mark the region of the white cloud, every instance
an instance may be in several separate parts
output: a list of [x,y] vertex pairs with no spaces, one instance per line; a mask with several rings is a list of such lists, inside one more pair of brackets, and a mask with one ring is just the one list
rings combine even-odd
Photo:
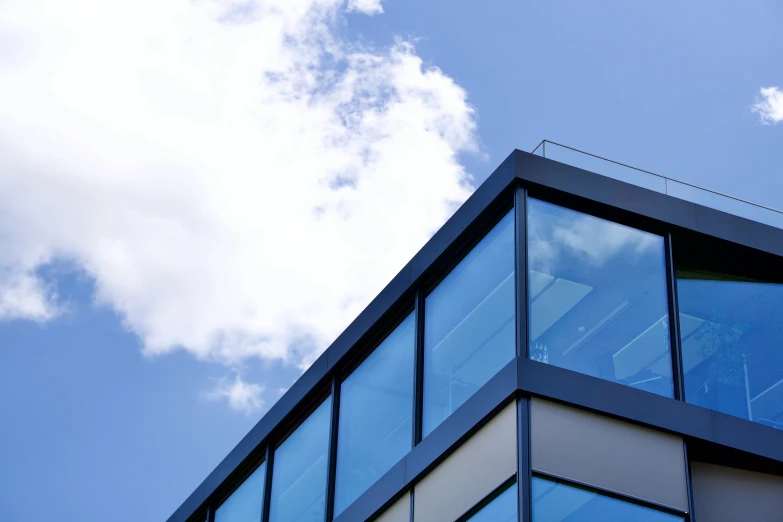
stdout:
[[381,0],[348,0],[348,9],[352,11],[357,11],[369,15],[379,14],[383,13],[383,8],[381,4]]
[[752,111],[758,114],[762,123],[769,124],[776,124],[783,121],[783,91],[776,87],[760,88],[760,97],[752,107]]
[[207,395],[208,400],[226,400],[232,409],[243,412],[247,415],[251,415],[260,412],[264,405],[262,397],[264,389],[261,385],[245,382],[237,372],[233,381],[226,378],[218,380],[216,386]]
[[530,207],[531,217],[529,224],[530,257],[534,260],[532,268],[551,274],[556,272],[564,257],[568,259],[576,258],[595,267],[601,267],[616,259],[618,255],[631,256],[642,256],[663,248],[660,236],[645,232],[589,215],[571,211],[564,211],[548,203],[538,202]]
[[[232,366],[252,356],[306,367],[378,292],[469,194],[471,181],[457,159],[460,153],[475,150],[475,116],[464,91],[439,69],[424,66],[412,46],[402,41],[387,49],[363,49],[336,36],[346,0],[142,0],[111,2],[96,0],[4,0],[0,7],[0,318],[50,319],[60,304],[36,273],[49,262],[63,260],[94,278],[97,302],[118,311],[128,329],[141,336],[146,354],[161,354],[178,349]],[[351,7],[374,13],[379,2],[351,2]]]
[[47,321],[55,317],[59,311],[56,303],[57,297],[53,289],[42,282],[38,277],[29,273],[6,270],[0,277],[0,319],[15,319],[20,318],[43,322]]

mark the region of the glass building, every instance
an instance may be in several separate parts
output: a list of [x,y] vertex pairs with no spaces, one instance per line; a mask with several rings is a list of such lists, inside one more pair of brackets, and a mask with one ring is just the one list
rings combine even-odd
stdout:
[[738,521],[769,522],[783,520],[783,213],[544,141],[532,154],[515,150],[169,518],[169,522],[427,522]]

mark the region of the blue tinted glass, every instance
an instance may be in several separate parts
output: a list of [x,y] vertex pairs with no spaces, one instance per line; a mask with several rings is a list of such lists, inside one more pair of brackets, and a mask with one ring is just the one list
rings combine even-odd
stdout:
[[342,383],[341,388],[334,513],[338,515],[410,450],[412,442],[412,428],[415,332],[414,318],[411,314]]
[[664,242],[662,237],[530,198],[528,204],[528,274],[530,358],[536,360],[666,396],[673,396]]
[[325,514],[325,501],[331,403],[331,396],[321,404],[274,452],[272,487],[269,522],[322,522]]
[[606,522],[665,522],[684,521],[683,517],[659,511],[646,507],[599,494],[592,491],[537,477],[533,477],[532,489],[533,522],[593,522],[597,521]]
[[425,310],[423,435],[427,435],[515,356],[514,228],[513,212],[505,216],[426,298]]
[[263,505],[266,465],[265,461],[247,478],[215,512],[214,522],[257,522],[261,520]]
[[686,398],[688,402],[778,428],[783,428],[783,285],[756,281],[714,273],[677,270],[677,278]]
[[468,519],[471,522],[517,522],[517,488],[515,483],[502,493],[485,506],[478,512]]

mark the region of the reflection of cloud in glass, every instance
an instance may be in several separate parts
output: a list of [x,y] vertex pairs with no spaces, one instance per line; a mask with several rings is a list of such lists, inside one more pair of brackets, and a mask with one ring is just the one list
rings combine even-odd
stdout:
[[533,262],[532,268],[550,273],[559,257],[565,254],[599,267],[622,252],[634,255],[641,255],[660,246],[660,237],[646,232],[577,212],[557,207],[547,203],[536,201],[532,204],[528,226],[529,230],[529,257]]

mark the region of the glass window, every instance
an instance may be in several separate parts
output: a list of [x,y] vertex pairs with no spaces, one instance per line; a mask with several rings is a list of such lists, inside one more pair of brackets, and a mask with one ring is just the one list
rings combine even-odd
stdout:
[[783,284],[714,272],[678,269],[677,280],[686,398],[688,402],[778,428],[783,428]]
[[414,318],[411,313],[341,384],[341,389],[334,512],[336,516],[340,513],[395,464],[410,450],[412,443],[412,430],[415,330]]
[[423,423],[423,437],[428,434],[493,376],[515,356],[514,225],[512,212],[505,216],[426,298],[425,311]]
[[327,476],[327,457],[328,453],[331,405],[331,397],[329,397],[276,449],[274,454],[272,487],[269,522],[322,522],[325,514],[325,503]]
[[264,462],[225,500],[215,512],[214,522],[259,522],[262,516],[264,493],[266,466]]
[[659,511],[637,504],[599,494],[593,491],[538,477],[533,477],[532,486],[532,496],[533,522],[593,522],[599,520],[603,522],[666,522],[683,521],[684,517]]
[[664,241],[662,237],[531,198],[528,202],[528,275],[530,358],[536,360],[666,396],[673,396]]
[[471,522],[517,522],[517,490],[516,483],[514,483],[493,499],[467,520]]

